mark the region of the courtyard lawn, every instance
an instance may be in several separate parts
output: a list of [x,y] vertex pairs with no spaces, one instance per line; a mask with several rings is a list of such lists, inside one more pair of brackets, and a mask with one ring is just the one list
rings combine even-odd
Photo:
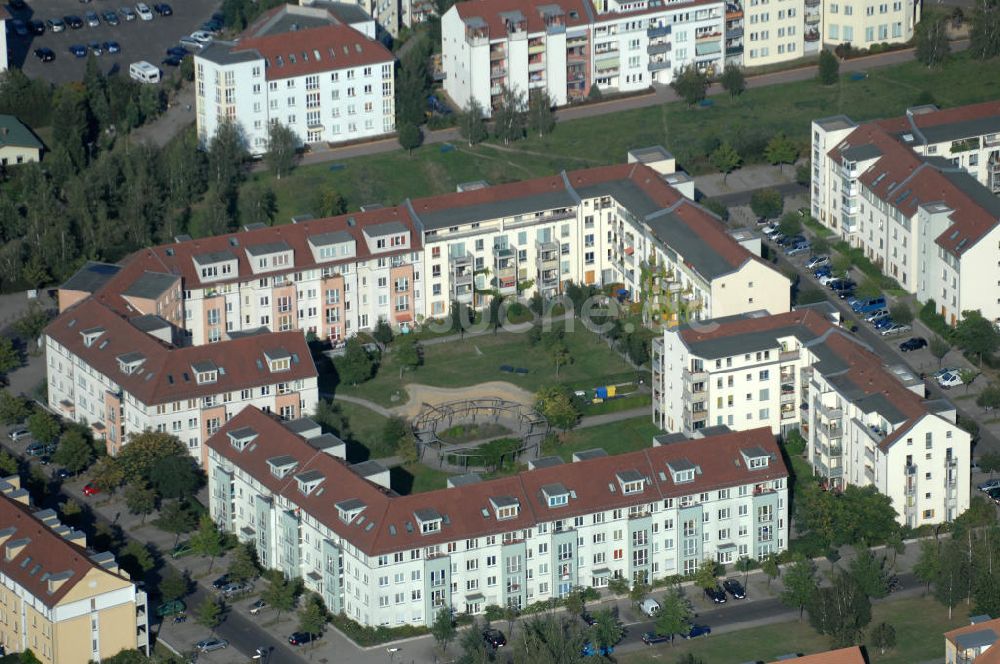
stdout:
[[900,115],[928,90],[942,108],[1000,98],[1000,69],[995,60],[979,61],[962,52],[940,67],[928,68],[915,61],[870,71],[867,78],[856,82],[845,74],[835,86],[822,86],[813,80],[751,89],[735,99],[724,93],[714,96],[711,108],[689,108],[680,102],[559,123],[552,135],[542,138],[530,137],[503,149],[490,145],[468,146],[456,141],[454,150],[442,153],[440,145],[426,145],[408,156],[402,151],[344,160],[342,169],[331,171],[329,164],[300,167],[282,179],[279,187],[267,173],[255,173],[246,186],[259,182],[270,184],[278,198],[277,223],[289,223],[292,215],[318,212],[317,200],[322,191],[335,190],[345,197],[351,211],[367,203],[397,204],[404,199],[454,191],[457,183],[483,179],[494,184],[556,173],[561,170],[624,162],[627,149],[659,143],[674,153],[680,166],[693,173],[711,172],[707,155],[715,140],[730,140],[734,146],[765,142],[779,131],[808,148],[810,120],[844,112],[857,121]]
[[382,449],[381,437],[387,418],[360,405],[344,401],[335,401],[337,406],[347,420],[350,431],[350,443],[365,448],[365,453],[357,449],[349,451],[349,457],[351,461],[358,461],[370,458],[374,459],[394,454],[391,450]]
[[[753,627],[748,629],[688,641],[678,640],[675,647],[665,644],[618,656],[620,664],[661,664],[675,661],[683,654],[690,653],[711,664],[736,664],[748,661],[773,661],[778,657],[791,653],[810,654],[830,650],[829,638],[814,633],[805,617],[802,621]],[[897,647],[881,656],[876,649],[867,648],[871,664],[912,664],[916,662],[942,661],[944,644],[943,632],[967,624],[969,619],[959,609],[949,621],[946,608],[930,598],[916,598],[881,603],[873,607],[873,618],[870,628],[881,622],[887,622],[895,627]]]
[[[503,333],[480,336],[443,344],[424,346],[424,363],[415,371],[404,372],[402,377],[391,353],[387,355],[375,378],[357,386],[341,385],[336,388],[343,394],[361,397],[389,407],[400,404],[400,399],[393,400],[393,396],[408,382],[448,388],[465,387],[488,381],[506,381],[532,392],[551,383],[565,383],[576,389],[592,389],[598,385],[635,381],[638,374],[645,376],[645,372],[637,372],[631,369],[619,355],[613,352],[595,335],[577,326],[576,330],[566,332],[565,342],[574,361],[570,365],[561,367],[557,377],[553,362],[541,347],[531,345],[527,334]],[[528,369],[528,374],[513,374],[500,371],[502,364]]]
[[648,415],[597,426],[572,430],[557,437],[551,437],[542,445],[542,456],[557,455],[570,463],[574,452],[596,448],[602,448],[610,455],[614,455],[651,447],[653,436],[663,432],[651,422],[651,415]]

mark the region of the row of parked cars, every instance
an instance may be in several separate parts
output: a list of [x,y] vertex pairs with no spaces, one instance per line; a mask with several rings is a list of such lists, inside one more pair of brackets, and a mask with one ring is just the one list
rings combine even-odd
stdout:
[[994,478],[979,484],[977,487],[980,491],[984,493],[992,500],[1000,506],[1000,478]]

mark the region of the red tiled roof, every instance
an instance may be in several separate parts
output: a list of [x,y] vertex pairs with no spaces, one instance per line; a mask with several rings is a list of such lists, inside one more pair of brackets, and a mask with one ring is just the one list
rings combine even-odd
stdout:
[[[198,346],[173,347],[136,328],[124,317],[101,302],[99,297],[89,297],[65,311],[46,327],[45,334],[55,340],[96,370],[105,375],[147,405],[164,403],[315,377],[317,373],[302,331],[296,330],[263,334]],[[299,357],[299,362],[292,361],[289,371],[269,372],[265,353],[280,349]],[[209,361],[224,369],[215,382],[197,385],[192,367],[195,363]],[[145,358],[139,371],[127,375],[120,370],[117,357],[137,352]],[[82,331],[99,327],[105,330],[89,347],[85,345]]]
[[[912,119],[918,128],[926,128],[946,124],[957,123],[1000,115],[1000,100],[993,100],[985,102],[927,112],[913,114]],[[907,115],[874,121],[888,131],[901,132],[910,130],[911,126]]]
[[[866,660],[859,646],[852,646],[846,648],[819,653],[808,655],[804,655],[792,660],[799,664],[867,664]],[[780,664],[777,660],[770,664]]]
[[266,63],[265,75],[268,80],[283,79],[353,67],[393,62],[394,55],[379,42],[371,39],[348,25],[332,24],[324,26],[303,29],[277,34],[243,38],[232,48],[232,52],[254,50],[264,58]]
[[[646,504],[662,499],[742,484],[748,484],[787,477],[788,473],[774,438],[767,428],[675,443],[636,452],[521,472],[516,475],[462,486],[400,497],[355,475],[344,462],[314,449],[303,439],[284,428],[280,422],[250,406],[237,415],[206,443],[209,447],[265,484],[271,491],[289,498],[332,530],[371,555],[520,530],[541,522],[620,507]],[[699,466],[701,471],[692,482],[674,486],[666,463],[673,459],[685,459]],[[633,469],[651,481],[642,493],[624,497],[617,482],[616,472]],[[414,512],[431,508],[447,519],[439,533],[420,534]],[[292,475],[305,470],[316,470],[324,475],[323,491],[314,490],[308,497],[299,491]],[[740,460],[740,449],[759,447],[772,455],[771,465],[764,469],[750,471]],[[283,481],[272,476],[265,459],[286,454],[298,459],[300,465]],[[542,486],[559,483],[575,494],[564,507],[549,508],[542,494]],[[497,522],[489,498],[514,497],[520,505],[518,517]],[[365,504],[364,519],[347,524],[338,517],[337,502],[359,500]],[[249,426],[259,434],[254,444],[240,451],[232,446],[226,432]]]
[[[87,550],[65,539],[35,517],[31,508],[5,495],[0,495],[0,529],[13,528],[14,532],[6,541],[0,553],[0,573],[13,580],[31,593],[48,607],[55,607],[91,570],[102,570],[91,558]],[[21,539],[30,540],[15,557],[8,560],[6,554],[6,545]],[[50,575],[55,575],[69,571],[70,576],[50,594],[48,580]]]
[[546,27],[539,8],[556,5],[562,9],[565,25],[569,27],[588,25],[588,14],[582,0],[469,0],[470,1],[456,3],[455,7],[462,19],[481,18],[488,24],[490,39],[504,38],[507,34],[506,22],[502,14],[520,12],[527,21],[527,29],[529,33],[543,32]]

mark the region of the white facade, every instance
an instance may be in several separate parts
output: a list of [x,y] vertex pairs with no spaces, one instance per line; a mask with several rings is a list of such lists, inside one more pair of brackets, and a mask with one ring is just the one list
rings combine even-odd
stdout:
[[994,102],[944,111],[929,107],[908,110],[906,117],[858,126],[842,115],[813,122],[812,215],[852,245],[859,248],[890,277],[923,302],[934,299],[938,311],[953,325],[965,310],[979,310],[988,320],[1000,320],[1000,267],[994,258],[1000,237],[996,220],[1000,217],[1000,201],[994,194],[1000,190],[1000,107]]
[[861,2],[835,2],[824,0],[823,7],[824,42],[832,44],[848,43],[857,48],[869,48],[877,44],[907,42],[913,38],[916,25],[921,18],[921,3],[917,0],[865,0]]
[[814,470],[831,488],[871,485],[892,499],[901,523],[913,527],[952,520],[969,506],[970,436],[956,425],[956,410],[947,402],[923,402],[924,384],[903,367],[882,367],[877,357],[831,325],[820,309],[807,308],[779,316],[751,316],[716,320],[714,329],[684,328],[666,331],[653,345],[653,420],[663,429],[690,434],[716,425],[742,430],[765,426],[777,434],[799,429],[808,442],[809,458]]

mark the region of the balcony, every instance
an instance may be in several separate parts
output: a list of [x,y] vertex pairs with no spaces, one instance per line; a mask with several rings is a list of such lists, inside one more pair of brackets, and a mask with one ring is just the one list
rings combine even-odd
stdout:
[[507,71],[506,67],[499,67],[491,69],[491,78],[496,79],[494,78],[499,78],[503,77],[507,75]]
[[650,44],[647,48],[647,53],[650,55],[664,54],[670,52],[672,49],[672,43],[658,43],[656,44]]
[[722,36],[721,32],[715,31],[709,31],[707,32],[703,32],[695,35],[696,42],[701,42],[715,40]]
[[727,40],[731,40],[743,37],[744,33],[743,27],[735,27],[728,30],[726,34]]
[[729,57],[737,56],[742,54],[744,50],[743,44],[741,44],[737,46],[727,46],[726,51],[726,56]]
[[490,54],[490,60],[493,61],[501,60],[506,58],[506,53],[504,47],[499,48],[491,49]]
[[870,466],[866,465],[864,470],[864,474],[866,478],[871,482],[875,482],[875,474],[874,469]]
[[825,418],[829,420],[841,420],[843,415],[842,409],[838,408],[829,407],[821,402],[817,401],[816,405],[817,407],[817,412]]
[[821,0],[806,0],[804,1],[805,7],[809,8],[814,7],[819,7],[821,4]]
[[451,278],[453,285],[458,286],[471,285],[474,277],[473,262],[473,257],[469,254],[460,256],[450,258],[450,266]]
[[783,362],[792,361],[799,359],[800,353],[800,349],[794,349],[792,350],[782,350],[779,354],[779,362]]
[[667,36],[671,34],[671,26],[665,26],[649,27],[647,31],[647,35],[649,39],[654,39],[663,37]]

